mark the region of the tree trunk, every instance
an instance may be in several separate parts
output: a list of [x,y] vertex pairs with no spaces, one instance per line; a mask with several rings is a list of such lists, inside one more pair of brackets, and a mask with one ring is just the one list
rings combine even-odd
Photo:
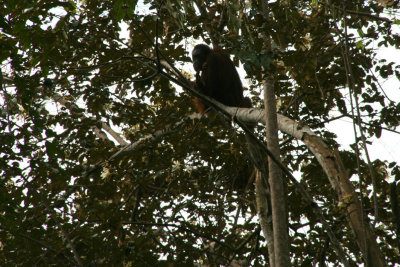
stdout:
[[[282,172],[279,166],[270,159],[268,160],[269,172],[269,180],[271,199],[274,243],[275,267],[281,267],[290,266],[289,246],[288,239],[289,241],[287,223],[287,212],[285,203],[286,201],[284,192],[284,188],[282,176]],[[264,84],[264,96],[267,148],[269,149],[276,159],[280,160],[280,152],[278,140],[278,128],[274,88],[274,82],[271,75],[267,75]]]
[[272,228],[271,219],[268,201],[269,201],[268,187],[265,183],[266,179],[263,179],[262,173],[258,169],[256,172],[255,184],[255,188],[257,209],[257,214],[259,218],[260,225],[264,236],[267,243],[270,267],[274,267],[275,260],[273,231]]

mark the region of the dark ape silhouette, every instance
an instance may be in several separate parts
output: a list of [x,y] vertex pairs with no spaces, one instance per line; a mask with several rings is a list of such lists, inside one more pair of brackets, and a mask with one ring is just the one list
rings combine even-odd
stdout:
[[[194,84],[194,89],[205,95],[218,101],[227,106],[251,108],[252,107],[251,100],[247,97],[243,97],[243,89],[241,81],[237,71],[233,63],[228,54],[218,47],[211,48],[204,44],[199,44],[194,47],[192,54],[193,66],[196,72],[196,80]],[[245,135],[249,148],[249,152],[253,163],[262,173],[266,173],[264,160],[256,142],[253,139],[251,134],[246,133]],[[195,97],[194,101],[196,109],[202,114],[206,112],[208,107],[199,98]],[[256,124],[252,123],[247,123],[246,125],[251,132],[253,132]]]
[[[233,63],[228,54],[218,47],[211,48],[204,44],[199,44],[194,47],[192,53],[193,65],[196,72],[196,80],[194,87],[196,90],[228,106],[239,107],[244,107],[248,108],[252,107],[251,100],[248,98],[243,97],[243,89],[241,81],[237,71]],[[194,100],[196,108],[201,114],[204,114],[208,107],[197,97]]]

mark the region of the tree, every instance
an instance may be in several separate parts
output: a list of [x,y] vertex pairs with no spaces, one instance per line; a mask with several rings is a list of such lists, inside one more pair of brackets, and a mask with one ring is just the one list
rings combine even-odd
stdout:
[[[345,1],[278,1],[268,4],[268,21],[259,1],[88,1],[6,1],[1,4],[0,31],[1,90],[0,135],[0,260],[7,266],[63,265],[150,266],[171,264],[248,266],[268,264],[273,238],[259,223],[268,216],[256,203],[254,181],[260,170],[247,148],[256,148],[266,167],[269,150],[265,146],[264,103],[261,92],[266,73],[272,77],[277,105],[281,158],[278,164],[283,173],[288,214],[290,260],[292,265],[361,264],[368,266],[396,265],[400,248],[398,193],[399,163],[370,158],[367,146],[385,130],[397,132],[400,105],[387,97],[379,80],[394,76],[400,78],[399,63],[376,59],[376,47],[399,48],[397,2]],[[214,43],[228,51],[236,63],[241,62],[249,82],[247,94],[252,97],[255,109],[241,109],[224,107],[193,91],[188,80],[193,78],[189,52],[195,42]],[[332,121],[346,116],[354,122],[355,140],[351,150],[343,149],[333,133],[324,128]],[[195,94],[211,104],[215,115],[202,117],[193,113],[192,98]],[[244,125],[258,122],[253,136]],[[292,171],[300,171],[301,177],[293,180]],[[258,194],[259,198],[269,201],[269,194]],[[266,47],[266,37],[271,39]]]

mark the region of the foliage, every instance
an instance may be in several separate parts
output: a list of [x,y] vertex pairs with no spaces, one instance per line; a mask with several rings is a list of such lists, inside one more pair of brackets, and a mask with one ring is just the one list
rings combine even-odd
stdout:
[[[263,67],[275,74],[279,112],[310,125],[332,146],[338,146],[335,136],[323,128],[333,113],[352,116],[343,57],[345,41],[348,45],[353,81],[367,138],[380,137],[383,127],[395,130],[399,123],[400,105],[387,98],[380,86],[377,74],[382,78],[394,76],[400,79],[400,64],[376,59],[376,53],[371,44],[379,38],[378,47],[400,48],[400,36],[393,31],[398,25],[394,17],[386,18],[388,8],[397,14],[396,4],[385,8],[378,3],[369,1],[328,1],[277,1],[269,5],[271,18],[264,22],[258,1],[97,1],[6,1],[1,2],[0,33],[1,90],[0,131],[0,261],[6,266],[64,265],[153,266],[170,263],[193,265],[198,263],[229,265],[233,260],[242,265],[263,265],[268,261],[266,247],[258,227],[252,182],[252,170],[243,135],[229,124],[214,117],[193,120],[186,116],[192,112],[191,97],[160,72],[161,66],[157,60],[163,55],[187,74],[192,73],[189,50],[197,39],[210,43],[209,29],[219,34],[219,44],[243,64],[246,74],[252,81],[248,89],[256,106],[262,107],[261,90]],[[319,203],[340,240],[356,264],[362,262],[354,237],[343,216],[343,203],[338,203],[320,167],[300,142],[283,135],[282,160],[290,169],[301,171],[301,182]],[[337,263],[338,259],[328,242],[326,234],[310,207],[306,206],[290,183],[287,187],[292,260],[294,265],[308,265],[314,262]],[[399,244],[389,199],[390,182],[400,180],[398,164],[375,159],[372,166],[376,176],[379,213],[375,231],[387,261],[393,266],[399,256]],[[362,177],[361,191],[365,212],[374,220],[368,165],[361,160],[357,174],[357,156],[354,150],[341,153],[350,174]],[[103,123],[110,125],[129,143],[141,142],[140,146],[119,157],[109,159],[125,145],[109,135],[99,134]],[[168,127],[169,133],[153,139],[142,139]],[[273,40],[272,54],[265,50],[265,34]],[[226,24],[221,31],[217,31],[221,21]],[[128,36],[121,34],[127,26]],[[345,40],[345,26],[349,33]],[[261,126],[257,132],[262,136]]]

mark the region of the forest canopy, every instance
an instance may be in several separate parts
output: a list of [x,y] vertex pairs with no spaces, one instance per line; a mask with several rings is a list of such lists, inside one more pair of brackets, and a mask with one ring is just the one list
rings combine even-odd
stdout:
[[[400,1],[243,1],[185,1],[169,0],[147,1],[50,0],[46,1],[7,1],[0,2],[0,216],[0,262],[2,266],[176,266],[258,266],[271,264],[270,238],[263,227],[256,182],[260,166],[255,163],[251,148],[260,149],[264,166],[271,160],[266,143],[264,84],[269,76],[275,90],[280,156],[287,213],[289,254],[291,266],[362,266],[395,266],[400,256],[399,161],[370,157],[369,147],[387,131],[399,135],[399,88],[386,88],[384,80],[400,78],[399,58],[383,59],[377,55],[382,48],[398,51],[400,44]],[[226,108],[211,100],[212,112],[201,117],[193,107],[193,96],[209,101],[192,88],[196,73],[192,66],[191,51],[198,42],[221,48],[230,56],[240,73],[246,96],[252,99],[253,109]],[[344,118],[351,122],[353,130],[347,133],[355,141],[347,148],[329,127]],[[250,143],[249,123],[255,127]],[[390,140],[395,147],[400,141]]]

